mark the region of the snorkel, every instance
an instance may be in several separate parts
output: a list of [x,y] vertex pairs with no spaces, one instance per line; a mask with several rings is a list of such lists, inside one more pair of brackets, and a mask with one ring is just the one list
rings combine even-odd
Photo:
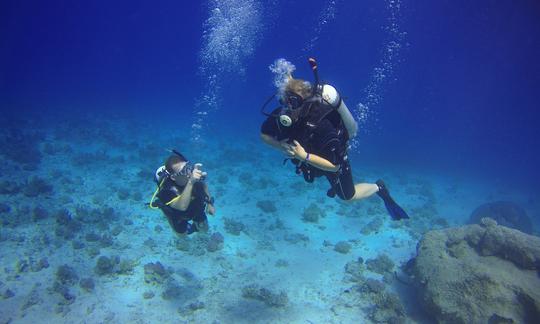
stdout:
[[320,81],[319,82],[318,68],[316,60],[313,58],[308,58],[308,63],[309,63],[314,75],[315,85],[314,83],[313,89],[313,93],[320,91],[319,87]]

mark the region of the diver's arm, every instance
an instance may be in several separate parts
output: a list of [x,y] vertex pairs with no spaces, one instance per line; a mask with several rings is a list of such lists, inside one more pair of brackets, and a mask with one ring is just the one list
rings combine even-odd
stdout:
[[206,210],[211,216],[215,215],[215,211],[214,200],[209,191],[208,186],[205,182],[204,185],[204,190],[206,197],[205,202],[206,200]]
[[284,150],[282,146],[282,142],[279,141],[275,139],[271,136],[263,133],[261,133],[261,138],[263,141],[263,142],[279,151],[283,152]]
[[325,171],[336,172],[339,170],[339,166],[335,165],[329,161],[317,155],[306,152],[304,148],[300,145],[298,141],[294,140],[292,144],[283,144],[284,150],[292,157],[309,164],[317,168]]
[[203,184],[204,192],[206,196],[208,201],[210,201],[206,203],[208,204],[212,204],[209,202],[212,201],[212,197],[209,191],[207,183],[204,182]]
[[334,164],[327,160],[317,155],[313,154],[309,154],[309,160],[306,160],[307,154],[307,152],[302,160],[303,161],[317,168],[325,171],[336,172],[339,170],[339,166],[334,165]]
[[190,178],[187,183],[179,199],[174,200],[169,206],[173,208],[178,210],[183,211],[187,210],[191,201],[192,192],[193,188],[193,182]]

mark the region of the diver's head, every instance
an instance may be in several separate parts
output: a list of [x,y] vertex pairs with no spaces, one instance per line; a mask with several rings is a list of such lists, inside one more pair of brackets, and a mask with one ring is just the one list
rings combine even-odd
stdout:
[[306,98],[311,97],[311,86],[309,82],[303,80],[290,77],[281,95],[280,101],[282,108],[279,117],[280,123],[284,126],[289,127],[300,119],[302,112],[302,106]]
[[165,164],[165,169],[171,180],[175,182],[175,184],[181,187],[185,186],[189,180],[190,177],[193,170],[193,166],[182,156],[176,154],[172,154],[167,160]]
[[312,95],[312,88],[311,84],[307,81],[300,79],[296,79],[291,76],[290,76],[288,80],[284,89],[284,94],[288,92],[291,92],[296,94],[300,96],[304,99]]

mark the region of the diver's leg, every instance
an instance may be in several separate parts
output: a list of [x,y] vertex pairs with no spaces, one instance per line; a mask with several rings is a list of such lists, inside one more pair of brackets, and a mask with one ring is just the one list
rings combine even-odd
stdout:
[[173,213],[169,211],[164,211],[164,213],[169,223],[171,228],[173,229],[176,234],[184,235],[186,231],[187,226],[187,222],[182,220],[178,216]]
[[357,183],[359,184],[355,184],[355,193],[351,200],[358,200],[366,198],[371,196],[377,192],[379,191],[379,187],[375,184],[367,183]]
[[169,212],[165,213],[165,214],[171,227],[177,235],[179,237],[184,237],[192,233],[192,231],[190,231],[190,225],[187,220],[184,219],[173,213]]
[[180,220],[180,219],[175,222],[173,228],[177,234],[183,235],[187,235],[191,234],[190,231],[190,224],[185,220]]
[[349,162],[346,160],[342,165],[341,169],[337,173],[327,176],[327,178],[331,185],[331,189],[327,193],[328,196],[332,198],[337,195],[341,200],[349,201],[353,199],[355,195],[355,187],[352,176],[352,171]]
[[206,214],[203,209],[197,216],[193,218],[193,223],[196,227],[198,231],[206,233],[209,229],[209,226]]

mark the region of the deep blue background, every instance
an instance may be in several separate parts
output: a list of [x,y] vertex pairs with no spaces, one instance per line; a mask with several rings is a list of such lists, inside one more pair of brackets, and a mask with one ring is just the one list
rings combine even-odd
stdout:
[[[360,163],[388,165],[503,181],[511,185],[529,185],[538,190],[540,154],[539,108],[540,70],[540,10],[537,1],[422,1],[402,1],[400,29],[406,33],[399,63],[394,66],[393,82],[384,83],[381,92],[383,100],[371,109],[377,119],[368,121],[361,134],[361,146],[354,158]],[[170,116],[191,114],[196,98],[200,97],[205,81],[197,74],[204,21],[208,16],[208,8],[196,2],[164,0],[152,3],[148,1],[1,1],[0,7],[0,105],[2,112],[64,111],[102,113],[115,112],[137,116],[152,115]],[[350,108],[365,100],[364,92],[388,39],[383,27],[388,23],[388,10],[383,1],[337,1],[337,17],[322,28],[319,41],[310,54],[301,50],[313,36],[321,10],[329,2],[317,0],[297,3],[268,1],[262,3],[262,33],[253,56],[245,60],[246,75],[225,75],[220,110],[211,119],[228,118],[243,119],[248,125],[255,125],[263,119],[258,113],[259,106],[273,90],[268,66],[275,58],[284,57],[297,64],[297,77],[311,78],[306,61],[308,54],[318,58],[322,77],[335,85],[343,93]],[[245,137],[258,136],[254,130]]]

